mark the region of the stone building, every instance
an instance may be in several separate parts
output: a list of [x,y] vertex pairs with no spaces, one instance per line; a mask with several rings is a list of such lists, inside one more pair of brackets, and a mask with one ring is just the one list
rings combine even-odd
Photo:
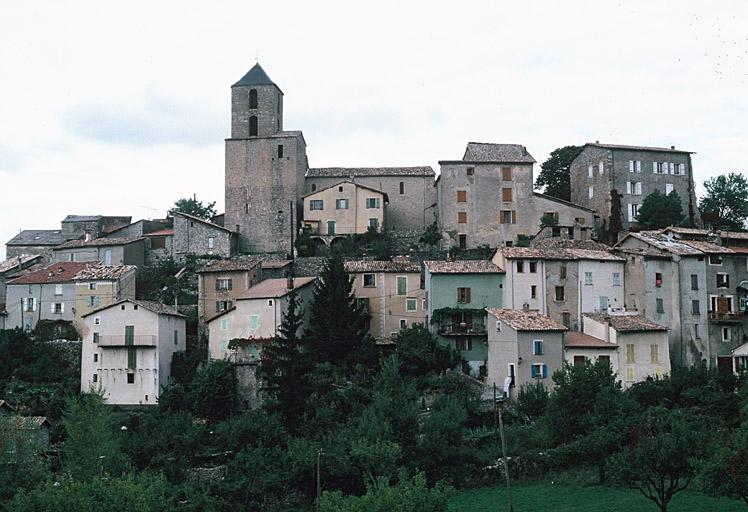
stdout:
[[475,248],[484,245],[491,247],[512,246],[520,236],[533,236],[540,230],[541,217],[546,216],[553,217],[559,225],[595,227],[595,212],[590,209],[534,192],[533,167],[535,160],[521,144],[492,144],[469,142],[462,160],[440,160],[441,174],[436,180],[437,196],[437,218],[443,237],[443,247]]
[[142,237],[100,238],[92,238],[87,233],[84,239],[67,241],[53,249],[54,260],[60,262],[99,262],[105,266],[132,265],[142,267],[145,263],[147,244],[147,239]]
[[52,249],[67,241],[60,228],[55,230],[24,230],[6,242],[6,256],[8,259],[28,254],[38,255],[42,256],[44,263],[50,263],[54,261]]
[[571,192],[571,201],[597,211],[601,217],[601,229],[612,242],[616,242],[619,234],[636,225],[636,216],[644,198],[656,189],[665,194],[675,191],[680,196],[685,220],[694,226],[700,221],[695,196],[691,152],[676,149],[672,146],[668,148],[606,144],[588,142],[570,166]]
[[81,318],[92,311],[126,299],[136,299],[136,285],[137,267],[132,265],[105,266],[101,265],[90,265],[79,271],[73,279],[75,283],[75,326],[83,338],[86,334],[85,329],[85,323]]
[[238,251],[245,253],[285,253],[289,250],[291,233],[296,230],[301,220],[301,198],[304,192],[304,175],[307,169],[306,143],[301,131],[283,131],[283,93],[257,63],[244,77],[232,86],[232,110],[231,137],[225,141],[225,228],[238,234]]
[[436,220],[436,191],[434,187],[435,172],[427,165],[417,167],[391,167],[369,168],[365,167],[347,168],[338,167],[326,168],[311,168],[306,172],[305,185],[306,195],[332,186],[344,180],[349,180],[359,185],[380,191],[387,196],[389,202],[387,206],[384,227],[389,231],[414,232],[420,234]]
[[171,360],[174,353],[186,350],[186,324],[185,317],[169,306],[155,302],[127,299],[88,312],[83,318],[86,334],[83,338],[81,358],[81,391],[86,392],[93,387],[101,387],[104,393],[105,402],[114,405],[156,405],[162,388],[170,383]]
[[0,312],[6,312],[6,287],[8,281],[20,276],[25,270],[35,265],[40,263],[42,259],[40,255],[23,255],[10,258],[4,261],[0,262]]
[[425,291],[421,286],[421,267],[419,263],[408,261],[383,261],[359,260],[344,262],[345,270],[353,279],[353,290],[357,300],[363,302],[368,316],[368,332],[380,343],[393,341],[399,330],[417,324],[426,324],[427,308],[425,298]]
[[237,299],[262,280],[263,276],[262,267],[263,258],[256,256],[247,256],[226,260],[210,260],[197,270],[198,280],[198,318],[200,322],[205,322],[234,307]]
[[93,238],[97,238],[105,235],[110,232],[130,224],[132,219],[130,216],[113,216],[91,215],[69,215],[61,221],[62,232],[67,240],[74,240],[82,238],[87,234]]
[[201,218],[181,212],[174,212],[172,252],[174,259],[181,262],[189,254],[201,256],[207,255],[218,256],[228,258],[236,252],[237,234],[228,229]]

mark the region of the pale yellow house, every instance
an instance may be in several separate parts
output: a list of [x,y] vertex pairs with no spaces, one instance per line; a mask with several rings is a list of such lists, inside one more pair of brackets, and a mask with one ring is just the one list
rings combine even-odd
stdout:
[[380,343],[392,341],[400,329],[416,324],[426,324],[427,307],[425,290],[421,288],[421,269],[419,264],[408,261],[375,261],[360,260],[345,262],[345,269],[353,279],[353,288],[356,298],[362,301],[369,316],[368,331]]
[[366,233],[370,228],[380,232],[384,224],[385,206],[389,201],[387,194],[375,189],[349,181],[344,181],[335,185],[316,191],[304,196],[304,224],[311,229],[313,235],[329,236]]
[[136,292],[136,281],[137,267],[132,265],[105,266],[91,264],[79,271],[73,279],[75,286],[75,299],[74,322],[82,337],[87,335],[85,324],[82,317],[93,311],[124,300],[134,300]]

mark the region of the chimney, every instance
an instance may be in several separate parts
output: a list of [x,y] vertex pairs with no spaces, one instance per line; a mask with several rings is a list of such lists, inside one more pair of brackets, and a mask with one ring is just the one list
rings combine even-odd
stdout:
[[294,278],[292,275],[288,275],[287,280],[287,289],[289,290],[293,290],[294,288]]
[[90,231],[85,231],[85,240],[86,242],[90,242],[92,239],[92,235]]
[[671,150],[675,150],[675,145],[671,145],[670,148],[671,146]]
[[601,142],[598,140],[597,139],[595,143],[598,144]]

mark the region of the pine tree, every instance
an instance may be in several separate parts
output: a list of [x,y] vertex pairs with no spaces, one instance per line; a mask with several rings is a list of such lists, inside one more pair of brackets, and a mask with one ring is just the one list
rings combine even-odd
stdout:
[[289,295],[288,307],[282,318],[282,323],[279,329],[281,335],[263,350],[260,368],[260,376],[263,381],[265,394],[265,408],[270,411],[279,413],[284,420],[284,424],[291,432],[295,429],[303,413],[307,394],[306,376],[309,369],[308,358],[304,353],[303,340],[299,331],[303,322],[304,313],[301,307],[299,297],[293,290]]
[[336,254],[328,259],[316,285],[310,309],[310,325],[306,333],[314,359],[319,363],[325,362],[340,365],[351,363],[360,347],[365,334],[363,309],[357,302],[352,290],[352,282],[345,270],[342,259]]

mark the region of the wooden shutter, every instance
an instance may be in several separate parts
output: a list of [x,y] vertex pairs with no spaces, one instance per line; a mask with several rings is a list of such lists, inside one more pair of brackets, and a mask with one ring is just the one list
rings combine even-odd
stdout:
[[512,210],[511,213],[512,224],[516,224],[516,211]]
[[463,223],[467,223],[467,213],[465,212],[458,212],[458,223],[465,224]]
[[512,168],[510,167],[502,167],[502,180],[505,181],[511,181],[512,179]]
[[512,197],[512,188],[503,188],[502,191],[502,201],[507,202],[512,202],[513,198]]
[[467,192],[465,191],[457,191],[457,202],[463,203],[467,201]]
[[471,301],[471,288],[465,288],[466,303],[470,303]]

